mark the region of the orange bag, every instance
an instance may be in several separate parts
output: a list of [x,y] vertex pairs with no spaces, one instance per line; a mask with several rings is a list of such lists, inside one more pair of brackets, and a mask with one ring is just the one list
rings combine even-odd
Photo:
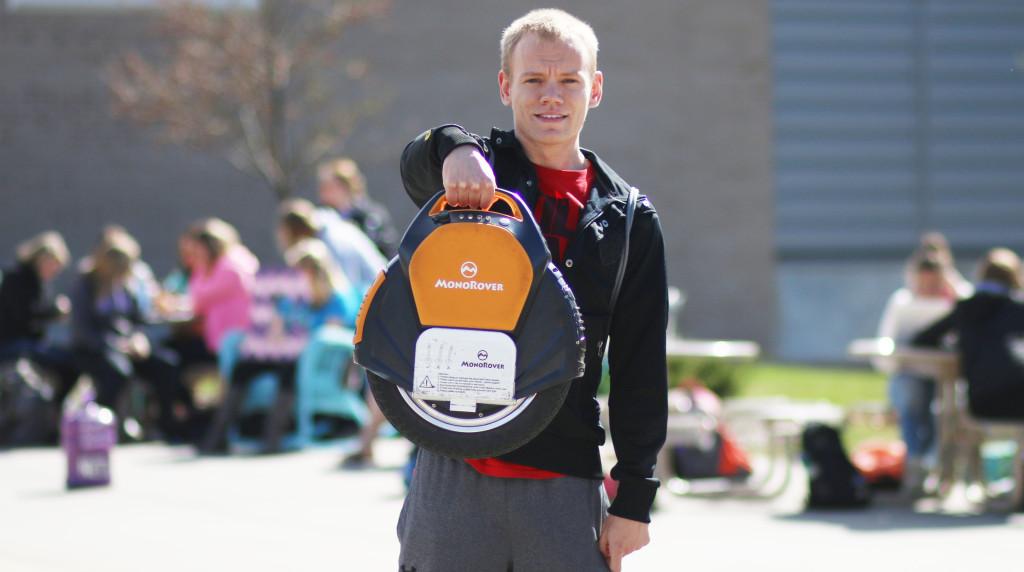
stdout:
[[898,484],[903,480],[906,452],[905,444],[900,441],[869,441],[859,444],[854,450],[851,460],[854,465],[864,476],[868,483],[875,486],[890,484]]

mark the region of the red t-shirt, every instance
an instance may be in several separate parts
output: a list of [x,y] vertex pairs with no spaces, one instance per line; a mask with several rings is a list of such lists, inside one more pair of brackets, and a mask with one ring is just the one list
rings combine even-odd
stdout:
[[[548,244],[549,249],[553,257],[560,262],[564,261],[567,246],[576,232],[583,206],[586,202],[593,179],[593,169],[588,165],[588,169],[578,170],[560,170],[534,165],[537,173],[540,192],[534,207],[534,215]],[[467,463],[480,473],[488,476],[502,478],[545,479],[563,477],[563,474],[508,462],[495,458],[467,459]]]
[[581,170],[559,170],[535,165],[540,190],[534,209],[534,215],[546,239],[552,255],[559,262],[564,261],[566,250],[576,232],[579,219],[593,180],[593,170],[589,168]]

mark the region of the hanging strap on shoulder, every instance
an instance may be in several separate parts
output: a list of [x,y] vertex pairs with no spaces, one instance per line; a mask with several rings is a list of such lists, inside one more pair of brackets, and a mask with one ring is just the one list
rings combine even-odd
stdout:
[[630,236],[639,192],[636,187],[631,187],[628,194],[626,209],[625,234],[623,253],[620,259],[615,281],[613,288],[609,306],[609,317],[614,316],[614,312],[627,266],[629,257],[630,247]]

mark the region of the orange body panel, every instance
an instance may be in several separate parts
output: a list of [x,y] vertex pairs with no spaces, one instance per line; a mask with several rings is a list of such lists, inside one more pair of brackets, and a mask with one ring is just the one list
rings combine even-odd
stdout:
[[356,344],[361,343],[363,335],[363,326],[369,307],[372,302],[374,296],[381,285],[384,281],[385,277],[385,273],[381,270],[364,297],[357,316],[356,326],[353,341]]
[[414,300],[422,325],[506,331],[512,331],[517,324],[534,277],[529,258],[511,232],[492,225],[480,224],[450,224],[437,229],[418,247],[410,262],[409,275]]

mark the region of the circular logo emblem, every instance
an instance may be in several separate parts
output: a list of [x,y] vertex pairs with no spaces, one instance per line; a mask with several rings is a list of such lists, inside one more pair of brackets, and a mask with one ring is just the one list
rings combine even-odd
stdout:
[[484,350],[480,350],[477,355],[478,360],[481,361],[486,361],[488,358],[489,354]]
[[462,276],[468,279],[472,279],[476,276],[478,271],[477,266],[473,261],[467,261],[461,264],[460,271]]

